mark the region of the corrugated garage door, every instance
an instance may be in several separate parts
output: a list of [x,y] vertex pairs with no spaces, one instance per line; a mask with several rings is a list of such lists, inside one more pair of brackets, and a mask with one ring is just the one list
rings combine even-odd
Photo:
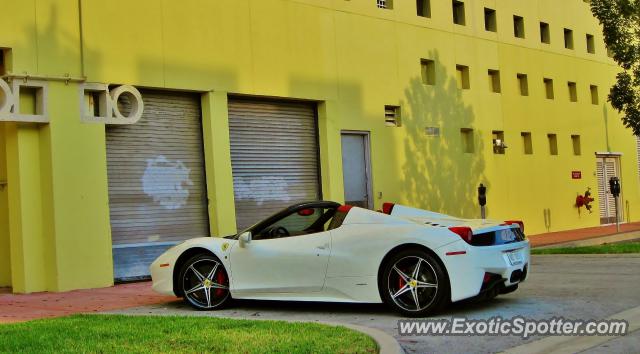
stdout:
[[149,276],[148,267],[154,259],[172,245],[186,239],[209,235],[200,104],[200,96],[191,94],[142,91],[144,113],[140,121],[132,125],[110,126],[106,129],[110,208],[115,278],[123,280]]
[[310,103],[265,101],[238,99],[229,99],[229,119],[236,214],[238,231],[296,202],[316,200],[321,198],[319,179],[319,156],[316,113],[315,105]]

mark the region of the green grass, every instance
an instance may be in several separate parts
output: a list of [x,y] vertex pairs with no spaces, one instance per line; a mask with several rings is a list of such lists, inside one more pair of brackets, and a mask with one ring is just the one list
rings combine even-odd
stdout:
[[594,246],[572,247],[555,248],[535,249],[532,250],[532,254],[539,254],[537,255],[546,254],[611,254],[634,253],[640,253],[640,242],[631,242],[627,243],[623,243],[599,245]]
[[7,353],[206,353],[378,353],[377,345],[373,339],[363,334],[341,327],[333,327],[319,324],[266,321],[235,320],[203,317],[94,315],[76,315],[68,317],[38,320],[21,323],[0,325],[0,353]]

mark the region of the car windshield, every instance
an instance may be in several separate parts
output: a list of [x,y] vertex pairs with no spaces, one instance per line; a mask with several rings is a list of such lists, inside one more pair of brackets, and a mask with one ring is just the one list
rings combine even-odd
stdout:
[[266,238],[259,236],[267,230],[273,230],[279,228],[284,228],[289,236],[293,236],[324,231],[335,213],[338,203],[329,203],[332,205],[326,205],[327,201],[320,204],[308,204],[309,208],[303,205],[286,208],[262,221],[259,222],[241,231],[235,235],[225,237],[231,239],[238,239],[240,235],[246,232],[251,231],[255,239]]

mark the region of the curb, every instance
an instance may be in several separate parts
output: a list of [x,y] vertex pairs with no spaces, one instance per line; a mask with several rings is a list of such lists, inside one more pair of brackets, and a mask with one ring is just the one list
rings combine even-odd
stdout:
[[544,249],[566,247],[573,247],[588,246],[599,245],[607,243],[614,243],[630,241],[640,239],[640,231],[632,231],[630,232],[625,232],[617,234],[608,235],[604,236],[599,236],[585,239],[563,242],[547,244],[532,247],[532,249]]
[[319,323],[328,325],[333,326],[339,326],[354,330],[360,332],[369,336],[373,338],[378,345],[380,354],[404,354],[404,351],[396,339],[392,336],[380,330],[373,328],[351,324],[332,322],[318,321],[320,322],[310,322],[313,323]]

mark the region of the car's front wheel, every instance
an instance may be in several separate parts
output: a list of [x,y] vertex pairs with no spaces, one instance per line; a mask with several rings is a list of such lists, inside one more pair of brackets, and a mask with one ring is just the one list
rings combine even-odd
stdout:
[[397,311],[408,317],[424,317],[440,309],[446,304],[449,292],[448,279],[444,270],[432,255],[424,251],[415,249],[402,251],[395,254],[385,263],[380,281],[380,291],[384,302]]
[[227,304],[231,298],[229,288],[229,278],[225,268],[221,261],[213,255],[200,254],[191,258],[186,262],[182,266],[179,279],[183,296],[186,303],[199,310],[210,310],[220,308]]

